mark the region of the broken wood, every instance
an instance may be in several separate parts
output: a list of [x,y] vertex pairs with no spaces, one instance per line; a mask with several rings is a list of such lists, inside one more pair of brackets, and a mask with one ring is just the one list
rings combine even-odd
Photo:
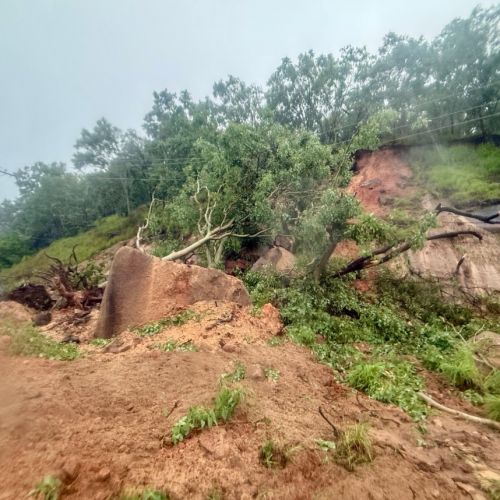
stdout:
[[456,215],[463,216],[476,219],[482,222],[490,224],[500,224],[500,220],[498,221],[494,221],[495,218],[500,217],[500,212],[499,212],[486,216],[475,214],[454,208],[455,207],[449,207],[443,206],[440,202],[435,209],[436,213],[447,212],[452,213]]
[[136,237],[135,245],[137,249],[144,253],[145,253],[145,250],[141,243],[142,239],[142,235],[143,231],[147,229],[149,225],[150,220],[153,206],[155,202],[155,198],[154,194],[153,194],[146,219],[145,223],[139,227],[137,232]]
[[487,425],[497,430],[500,430],[500,422],[498,422],[488,419],[468,414],[464,412],[447,407],[438,402],[433,399],[428,395],[422,392],[418,392],[418,396],[430,406],[440,410],[459,417],[473,422]]
[[[358,258],[351,261],[333,276],[338,277],[382,264],[396,257],[407,250],[411,249],[411,243],[404,241],[387,245],[373,250],[370,254]],[[483,236],[478,232],[473,230],[465,230],[463,231],[457,231],[440,233],[433,235],[427,236],[426,239],[428,241],[440,239],[451,238],[464,235],[473,236],[482,241]],[[373,259],[381,254],[383,256],[376,260]]]

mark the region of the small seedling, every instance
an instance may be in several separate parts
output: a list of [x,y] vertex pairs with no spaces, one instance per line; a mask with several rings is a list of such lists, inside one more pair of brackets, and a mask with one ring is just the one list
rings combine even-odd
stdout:
[[189,341],[181,343],[173,339],[168,339],[166,342],[153,345],[153,348],[161,350],[165,352],[175,352],[173,351],[182,352],[194,352],[198,350],[191,340]]
[[51,475],[45,475],[42,479],[29,494],[29,496],[32,496],[38,499],[47,500],[58,500],[60,497],[60,492],[62,487],[62,483],[60,479],[55,476]]
[[99,338],[97,338],[90,341],[90,344],[96,347],[104,347],[108,345],[111,341],[111,339]]
[[335,442],[327,440],[320,439],[316,439],[316,443],[320,449],[324,451],[324,452],[328,452],[334,450],[335,450],[336,446]]
[[242,380],[246,377],[246,366],[240,361],[235,362],[235,368],[232,372],[225,374],[221,375],[221,382],[238,382]]
[[160,320],[156,322],[149,323],[141,327],[137,327],[131,330],[141,337],[153,336],[168,328],[175,326],[181,326],[193,319],[199,320],[201,316],[193,311],[189,310],[186,310],[174,316]]
[[271,440],[267,440],[263,445],[260,450],[259,454],[260,460],[263,465],[268,468],[284,468],[288,461],[287,455],[282,448],[275,443]]
[[373,458],[373,449],[371,441],[368,434],[368,425],[365,423],[359,423],[342,432],[340,439],[336,444],[335,457],[336,461],[342,465],[347,469],[351,471],[359,464],[372,462]]
[[182,441],[194,430],[199,430],[217,425],[220,420],[226,422],[233,416],[235,408],[240,402],[243,396],[243,391],[239,388],[234,388],[222,387],[216,395],[213,408],[207,408],[199,406],[194,406],[189,409],[187,414],[175,423],[171,431],[172,444],[177,444]]
[[274,336],[267,340],[267,345],[271,347],[275,347],[284,344],[286,338],[278,336]]
[[279,370],[271,368],[266,368],[268,369],[264,369],[264,374],[267,379],[273,381],[273,382],[277,382],[278,381],[280,377],[280,373]]
[[169,495],[162,491],[148,488],[141,490],[135,489],[129,490],[123,493],[119,496],[119,500],[169,500]]

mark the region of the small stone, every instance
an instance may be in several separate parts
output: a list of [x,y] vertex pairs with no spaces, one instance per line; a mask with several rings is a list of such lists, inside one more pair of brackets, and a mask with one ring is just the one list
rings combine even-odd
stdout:
[[248,375],[250,379],[257,380],[264,380],[265,378],[264,372],[262,366],[257,364],[256,365],[252,365],[249,371]]
[[232,353],[236,352],[236,346],[232,344],[226,343],[222,345],[222,350],[229,353]]
[[129,404],[126,408],[127,411],[132,411],[134,409],[134,405],[133,404]]
[[96,477],[98,481],[102,482],[107,481],[110,477],[111,473],[110,469],[105,467],[105,468],[100,469]]
[[70,458],[66,460],[62,467],[62,474],[64,482],[72,482],[78,476],[81,466],[80,462],[74,458]]
[[435,489],[431,491],[431,495],[435,498],[439,498],[440,494],[439,490]]

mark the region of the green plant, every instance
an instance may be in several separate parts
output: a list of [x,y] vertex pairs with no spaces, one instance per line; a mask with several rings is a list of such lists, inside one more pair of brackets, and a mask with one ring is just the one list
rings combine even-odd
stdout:
[[423,387],[423,380],[415,374],[415,369],[411,363],[393,357],[392,359],[358,363],[349,372],[347,376],[347,382],[353,387],[382,402],[391,403],[398,405],[416,420],[422,419],[427,413],[427,407],[419,400],[418,393]]
[[119,496],[119,500],[169,500],[170,496],[166,492],[154,489],[148,488],[142,489],[144,490],[134,488],[133,489],[129,489],[124,492]]
[[29,496],[33,496],[40,499],[45,500],[59,500],[62,487],[62,483],[60,479],[55,476],[51,475],[47,475],[42,478],[42,480],[35,485],[34,489],[30,491]]
[[262,446],[260,450],[259,457],[260,460],[263,465],[268,468],[283,468],[287,465],[288,459],[287,454],[282,447],[276,444],[276,443],[269,439]]
[[149,323],[140,327],[134,328],[133,331],[142,337],[151,336],[155,335],[168,328],[175,326],[181,326],[193,319],[200,320],[200,315],[190,310],[185,310],[171,317],[162,319],[158,321]]
[[500,395],[500,370],[493,370],[486,378],[484,382],[484,387],[486,391],[493,394]]
[[273,382],[277,382],[279,380],[280,374],[279,370],[271,368],[267,368],[265,369],[264,370],[264,374],[267,379],[273,381]]
[[319,448],[325,452],[328,452],[336,449],[336,443],[330,440],[316,439],[315,441]]
[[216,487],[214,488],[213,488],[207,493],[206,500],[223,500],[224,498],[224,494],[223,492],[220,488]]
[[232,372],[222,375],[221,378],[222,381],[231,382],[238,382],[242,380],[246,377],[246,369],[245,364],[240,361],[235,362],[235,367]]
[[370,463],[373,459],[373,447],[368,432],[369,426],[365,423],[359,423],[342,432],[342,434],[335,447],[335,457],[336,461],[351,471],[358,465],[364,463]]
[[494,394],[496,395],[487,395],[484,399],[485,403],[485,407],[488,417],[493,420],[500,421],[500,395]]
[[111,339],[99,338],[95,338],[97,339],[92,339],[90,342],[90,344],[96,347],[104,347],[108,345],[111,341]]
[[192,341],[183,342],[181,343],[173,339],[169,339],[163,343],[154,344],[152,347],[160,350],[166,352],[171,352],[175,351],[182,352],[193,352],[197,351],[197,348]]
[[14,355],[25,356],[34,356],[41,357],[53,360],[66,361],[72,361],[80,356],[80,350],[75,344],[69,343],[60,343],[46,337],[38,332],[35,327],[28,324],[21,324],[8,326],[6,323],[2,325],[2,331],[11,336],[12,340],[9,346],[9,352]]
[[274,347],[279,346],[285,343],[285,338],[282,336],[273,336],[267,340],[267,345],[271,347]]
[[189,409],[187,414],[175,423],[171,431],[172,444],[177,444],[182,441],[194,430],[202,429],[214,426],[220,420],[227,422],[232,416],[236,407],[240,402],[243,396],[243,391],[239,388],[235,388],[221,387],[215,398],[213,408],[207,408],[199,406],[194,406]]
[[469,346],[462,342],[450,355],[444,357],[439,366],[438,370],[448,379],[450,383],[460,388],[482,388],[482,378],[474,360],[473,352]]

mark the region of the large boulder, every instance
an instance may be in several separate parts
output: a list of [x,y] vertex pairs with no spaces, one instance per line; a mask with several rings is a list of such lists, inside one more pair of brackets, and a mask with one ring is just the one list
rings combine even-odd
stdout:
[[296,258],[292,253],[284,248],[278,247],[271,247],[256,261],[252,267],[253,271],[275,270],[279,272],[288,273],[294,269],[296,262]]
[[118,250],[113,261],[102,303],[100,316],[94,337],[109,338],[129,328],[164,318],[190,305],[203,300],[217,300],[234,302],[243,305],[250,305],[250,298],[242,282],[236,278],[217,270],[166,261],[148,255],[129,247],[123,247]]

